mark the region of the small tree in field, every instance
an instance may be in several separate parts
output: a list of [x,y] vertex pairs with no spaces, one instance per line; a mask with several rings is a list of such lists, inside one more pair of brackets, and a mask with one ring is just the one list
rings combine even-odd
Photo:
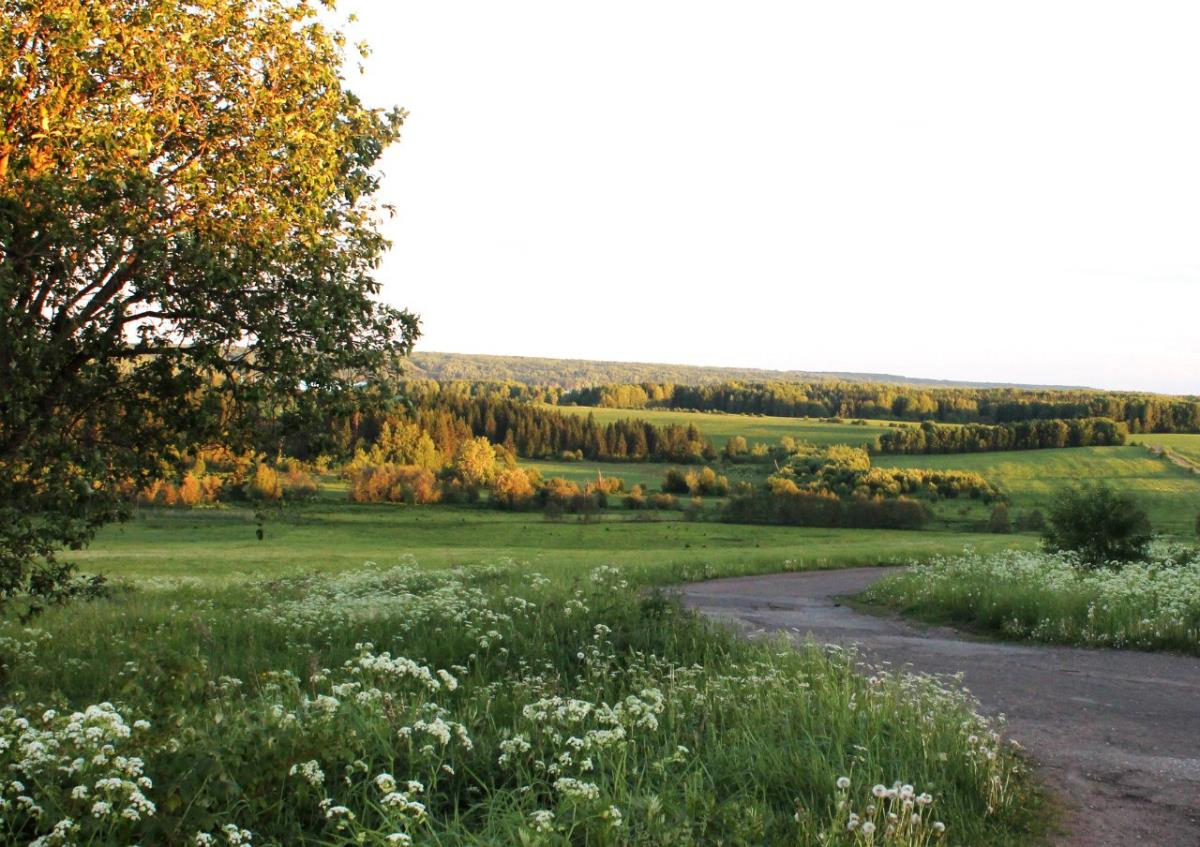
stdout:
[[1108,563],[1120,563],[1144,559],[1153,534],[1147,515],[1130,496],[1115,491],[1102,482],[1091,486],[1063,489],[1051,509],[1043,538],[1046,549],[1055,552],[1074,552],[1083,564],[1090,567],[1098,567]]
[[1002,534],[1011,532],[1012,527],[1009,512],[1007,505],[1001,502],[995,505],[988,521],[988,528],[989,532]]

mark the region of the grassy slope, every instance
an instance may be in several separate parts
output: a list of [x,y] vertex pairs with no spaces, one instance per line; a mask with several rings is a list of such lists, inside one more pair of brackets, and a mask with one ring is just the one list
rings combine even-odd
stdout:
[[71,555],[85,570],[134,579],[188,577],[217,581],[249,575],[277,575],[356,568],[367,560],[390,565],[410,553],[426,566],[472,564],[507,557],[529,562],[548,574],[578,575],[599,564],[617,564],[654,583],[711,576],[854,564],[899,563],[960,551],[967,544],[987,550],[1009,545],[1032,546],[1032,539],[960,532],[917,532],[748,526],[682,521],[677,512],[655,513],[652,522],[631,521],[626,513],[610,513],[598,524],[581,524],[570,518],[550,524],[537,513],[516,514],[464,507],[320,504],[284,510],[267,521],[264,541],[256,540],[253,513],[240,509],[191,511],[147,510],[128,524],[106,528],[88,550]]
[[695,424],[707,438],[719,447],[734,435],[742,435],[751,443],[759,442],[776,443],[783,435],[817,444],[868,444],[888,428],[885,422],[873,421],[864,426],[845,423],[825,423],[817,419],[762,416],[656,409],[642,409],[638,410],[588,407],[554,406],[549,408],[582,416],[593,414],[598,422],[603,423],[623,418],[639,418],[658,425],[681,424]]
[[1200,434],[1140,434],[1131,437],[1131,441],[1157,447],[1166,447],[1193,462],[1200,463]]
[[976,471],[1008,492],[1016,508],[1045,508],[1056,490],[1066,485],[1093,480],[1103,480],[1135,496],[1147,509],[1156,528],[1173,533],[1190,534],[1200,505],[1200,478],[1161,459],[1152,456],[1141,446],[1128,446],[950,455],[876,456],[876,464],[882,467],[919,467]]

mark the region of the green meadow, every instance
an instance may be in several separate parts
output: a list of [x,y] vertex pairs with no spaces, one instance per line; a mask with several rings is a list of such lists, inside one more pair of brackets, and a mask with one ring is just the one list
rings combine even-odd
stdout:
[[693,424],[719,448],[733,436],[743,436],[752,444],[758,442],[777,444],[780,438],[787,436],[819,445],[843,444],[859,446],[871,443],[883,432],[887,431],[888,423],[880,421],[868,421],[864,424],[830,423],[819,419],[765,416],[659,409],[626,409],[591,407],[552,406],[561,412],[585,416],[592,414],[599,423],[606,423],[623,418],[639,418],[660,426],[676,424],[685,426]]
[[1173,452],[1194,463],[1200,464],[1200,434],[1192,434],[1172,433],[1170,434],[1141,434],[1131,437],[1132,441],[1152,447],[1168,448]]
[[511,559],[544,573],[574,578],[601,564],[617,565],[645,583],[661,584],[708,577],[863,564],[901,564],[962,550],[965,545],[987,550],[1010,546],[1013,538],[979,533],[944,531],[919,533],[894,530],[851,530],[738,525],[683,520],[679,512],[612,512],[589,524],[570,516],[550,522],[537,512],[508,513],[482,507],[350,504],[327,501],[268,512],[262,540],[257,539],[255,513],[239,507],[196,510],[144,509],[130,522],[105,528],[90,548],[70,555],[86,571],[141,582],[198,580],[206,583],[354,569],[369,561],[388,566],[412,555],[426,567],[452,567]]
[[1191,535],[1200,505],[1200,477],[1161,458],[1151,455],[1144,446],[1125,446],[940,455],[876,456],[873,461],[880,467],[954,469],[978,472],[1006,492],[1015,508],[1047,508],[1055,492],[1065,486],[1094,481],[1103,481],[1134,496],[1147,510],[1156,529],[1173,534]]

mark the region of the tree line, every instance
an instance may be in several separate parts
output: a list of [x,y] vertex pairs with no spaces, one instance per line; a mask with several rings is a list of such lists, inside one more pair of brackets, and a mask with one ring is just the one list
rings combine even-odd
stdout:
[[1125,423],[1131,432],[1200,432],[1200,398],[1073,389],[985,388],[948,388],[829,380],[804,382],[749,382],[729,381],[718,384],[694,385],[662,383],[602,384],[561,392],[557,404],[625,408],[666,408],[793,417],[839,417],[963,423],[1001,423],[1055,419],[1107,418]]
[[330,424],[334,451],[345,453],[359,444],[375,444],[387,425],[394,432],[399,421],[411,421],[427,434],[434,448],[443,455],[451,455],[463,439],[481,436],[522,458],[618,461],[659,461],[679,463],[696,463],[717,459],[717,450],[695,425],[658,425],[630,417],[602,424],[590,415],[583,417],[531,402],[510,399],[497,393],[463,391],[452,385],[448,391],[427,382],[417,391],[408,390],[404,404],[397,404],[385,411],[358,412]]
[[880,435],[874,447],[875,452],[887,454],[940,454],[1098,446],[1119,446],[1125,443],[1128,432],[1127,424],[1104,418],[1083,418],[1070,420],[1061,419],[1025,421],[995,424],[940,425],[926,421],[917,427],[907,426],[894,428]]

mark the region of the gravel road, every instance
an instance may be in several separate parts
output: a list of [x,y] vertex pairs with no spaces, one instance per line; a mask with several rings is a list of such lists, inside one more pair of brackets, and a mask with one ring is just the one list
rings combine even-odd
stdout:
[[861,568],[716,580],[679,587],[686,603],[706,615],[733,622],[748,633],[784,631],[803,637],[810,634],[821,643],[858,644],[866,659],[938,674],[964,673],[965,685],[981,702],[985,712],[1006,714],[1010,734],[1040,762],[1042,776],[1065,806],[1063,833],[1052,842],[1063,847],[1200,847],[1200,659],[1163,654],[1008,644],[976,639],[953,630],[860,613],[838,603],[837,597],[855,594],[887,572],[888,568]]

